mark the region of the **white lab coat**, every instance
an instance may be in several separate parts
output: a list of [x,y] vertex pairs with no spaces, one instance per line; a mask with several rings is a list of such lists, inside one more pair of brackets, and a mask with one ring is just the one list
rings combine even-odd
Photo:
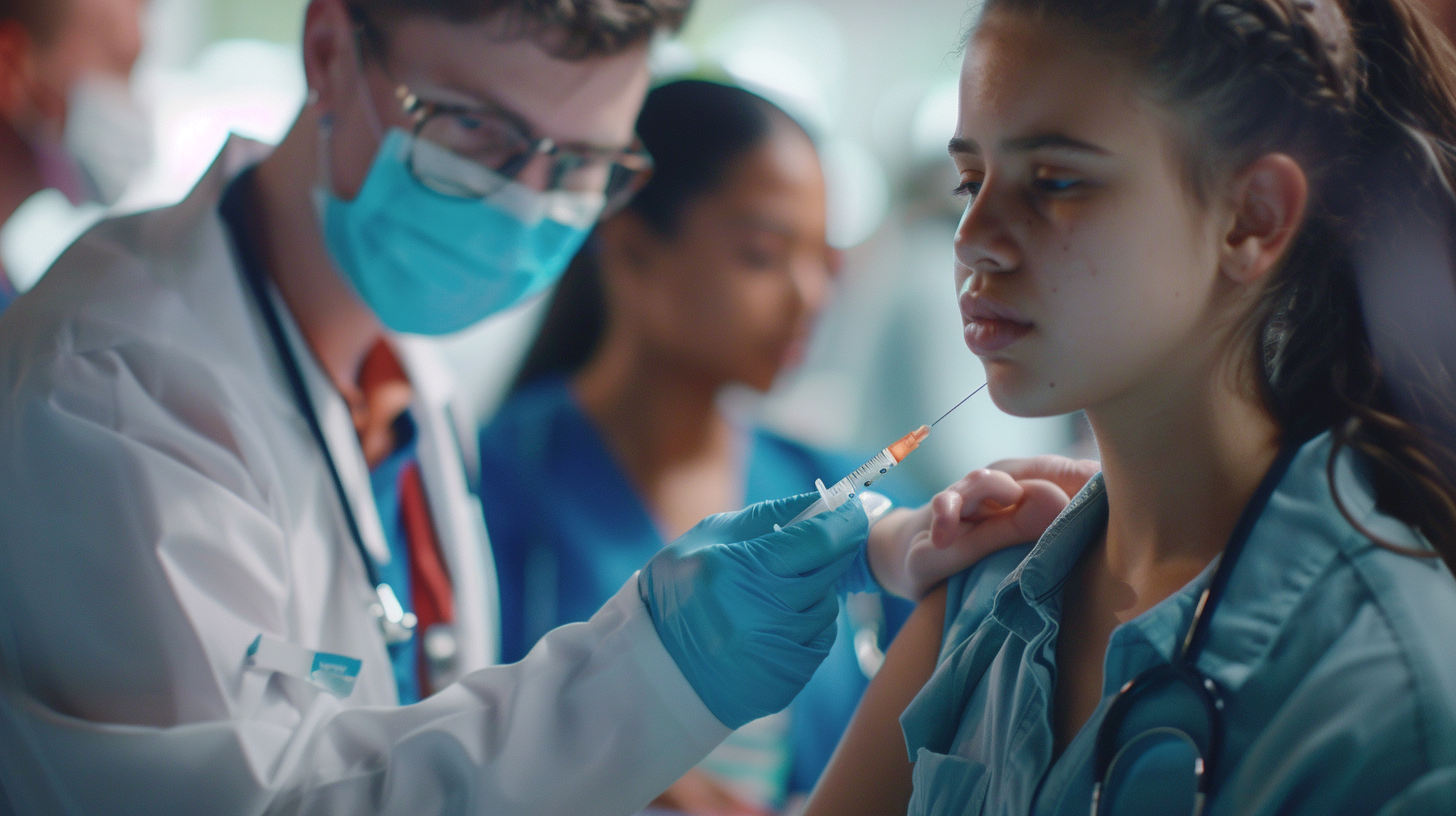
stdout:
[[[79,241],[19,306],[0,317],[0,811],[23,813],[351,813],[628,814],[639,808],[710,751],[729,732],[702,704],[660,642],[632,579],[592,620],[553,631],[519,665],[493,666],[497,628],[494,575],[478,504],[469,491],[442,373],[418,341],[400,340],[417,397],[421,471],[456,592],[462,677],[420,704],[400,708],[384,641],[367,608],[374,598],[322,456],[291,396],[259,311],[249,297],[216,205],[230,177],[262,156],[264,147],[234,138],[188,199],[174,207],[102,223]],[[388,557],[365,466],[347,410],[288,326],[367,547]],[[297,678],[245,667],[245,650],[260,633],[312,649],[361,658],[363,666],[351,696],[341,700]]]

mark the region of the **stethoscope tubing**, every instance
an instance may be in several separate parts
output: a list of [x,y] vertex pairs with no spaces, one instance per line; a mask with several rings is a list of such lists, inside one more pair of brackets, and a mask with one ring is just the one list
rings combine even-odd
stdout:
[[346,489],[326,439],[317,412],[309,395],[300,365],[287,338],[281,318],[268,290],[263,264],[251,237],[249,213],[242,198],[248,191],[249,178],[239,176],[230,186],[220,205],[221,215],[230,232],[242,276],[262,316],[276,354],[283,367],[295,405],[304,418],[326,464],[352,541],[360,557],[372,590],[378,593],[382,583],[376,566],[365,545],[361,531]]
[[1208,586],[1200,596],[1191,625],[1173,661],[1144,671],[1126,683],[1114,698],[1098,730],[1094,759],[1095,782],[1091,813],[1095,816],[1100,814],[1104,783],[1123,747],[1115,741],[1126,715],[1153,683],[1166,675],[1180,675],[1190,688],[1197,688],[1208,721],[1208,756],[1201,757],[1198,772],[1197,810],[1201,811],[1211,788],[1217,756],[1222,747],[1223,725],[1223,702],[1217,684],[1198,670],[1195,664],[1208,641],[1212,619],[1228,585],[1235,567],[1257,523],[1299,449],[1297,444],[1285,442],[1240,515]]

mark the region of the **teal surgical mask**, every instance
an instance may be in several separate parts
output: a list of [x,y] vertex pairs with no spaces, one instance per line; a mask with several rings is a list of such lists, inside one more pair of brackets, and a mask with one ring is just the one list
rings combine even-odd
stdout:
[[[604,209],[604,194],[557,190],[541,192],[501,177],[489,169],[394,127],[387,132],[361,190],[351,202],[339,199],[326,184],[315,191],[325,242],[335,262],[362,299],[389,330],[437,336],[462,330],[547,288],[560,277]],[[493,190],[487,197],[462,197],[441,193],[417,179],[420,163],[428,163],[430,176],[458,178],[461,188]]]

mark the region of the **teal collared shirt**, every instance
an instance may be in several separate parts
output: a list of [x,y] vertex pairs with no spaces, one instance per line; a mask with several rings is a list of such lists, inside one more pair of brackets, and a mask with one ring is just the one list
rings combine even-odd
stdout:
[[[1402,556],[1376,546],[1341,516],[1325,476],[1331,441],[1324,434],[1300,449],[1256,524],[1211,624],[1210,637],[1197,665],[1223,691],[1225,736],[1208,811],[1212,814],[1326,814],[1456,812],[1456,661],[1456,582],[1440,560]],[[1092,480],[1034,546],[1002,551],[950,580],[945,635],[936,672],[900,719],[915,768],[911,814],[1088,814],[1095,736],[1111,699],[1123,684],[1154,665],[1170,662],[1214,565],[1176,593],[1113,632],[1104,660],[1102,704],[1054,763],[1052,709],[1062,586],[1082,551],[1105,530],[1108,503],[1100,476]],[[1374,509],[1373,494],[1352,453],[1343,451],[1335,464],[1339,494],[1351,516],[1386,542],[1429,550],[1417,532]]]

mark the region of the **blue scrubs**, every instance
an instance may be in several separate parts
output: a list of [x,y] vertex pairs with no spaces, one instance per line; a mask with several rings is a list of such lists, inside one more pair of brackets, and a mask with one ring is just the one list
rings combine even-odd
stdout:
[[[1331,442],[1324,434],[1301,448],[1255,526],[1214,617],[1197,667],[1223,689],[1225,731],[1207,814],[1338,814],[1454,812],[1456,769],[1456,582],[1440,559],[1407,557],[1378,547],[1346,521],[1334,502],[1324,473]],[[1106,526],[1107,500],[1100,476],[1091,481],[1036,545],[1000,552],[950,580],[944,641],[936,672],[900,720],[915,767],[911,814],[1087,814],[1092,790],[1095,735],[1113,696],[1123,684],[1150,667],[1170,662],[1214,569],[1112,633],[1104,664],[1103,701],[1084,727],[1054,762],[1052,711],[1062,585],[1086,546],[1098,540]],[[1417,532],[1374,509],[1373,493],[1354,454],[1345,449],[1336,464],[1338,492],[1353,517],[1388,543],[1429,550]],[[1441,809],[1423,809],[1445,797]]]
[[[666,543],[644,504],[571,394],[565,378],[545,378],[513,394],[481,436],[481,495],[500,584],[503,660],[519,660],[544,633],[559,625],[586,620]],[[788,790],[810,790],[829,759],[867,684],[855,657],[844,614],[833,651],[792,706],[791,726],[792,766]],[[744,435],[748,453],[744,494],[747,504],[811,491],[816,477],[834,483],[867,459],[821,452],[759,429]],[[888,625],[882,648],[908,615],[911,604],[886,596],[883,604]],[[884,491],[894,499],[915,501],[918,497],[896,492],[894,478],[885,481]]]

